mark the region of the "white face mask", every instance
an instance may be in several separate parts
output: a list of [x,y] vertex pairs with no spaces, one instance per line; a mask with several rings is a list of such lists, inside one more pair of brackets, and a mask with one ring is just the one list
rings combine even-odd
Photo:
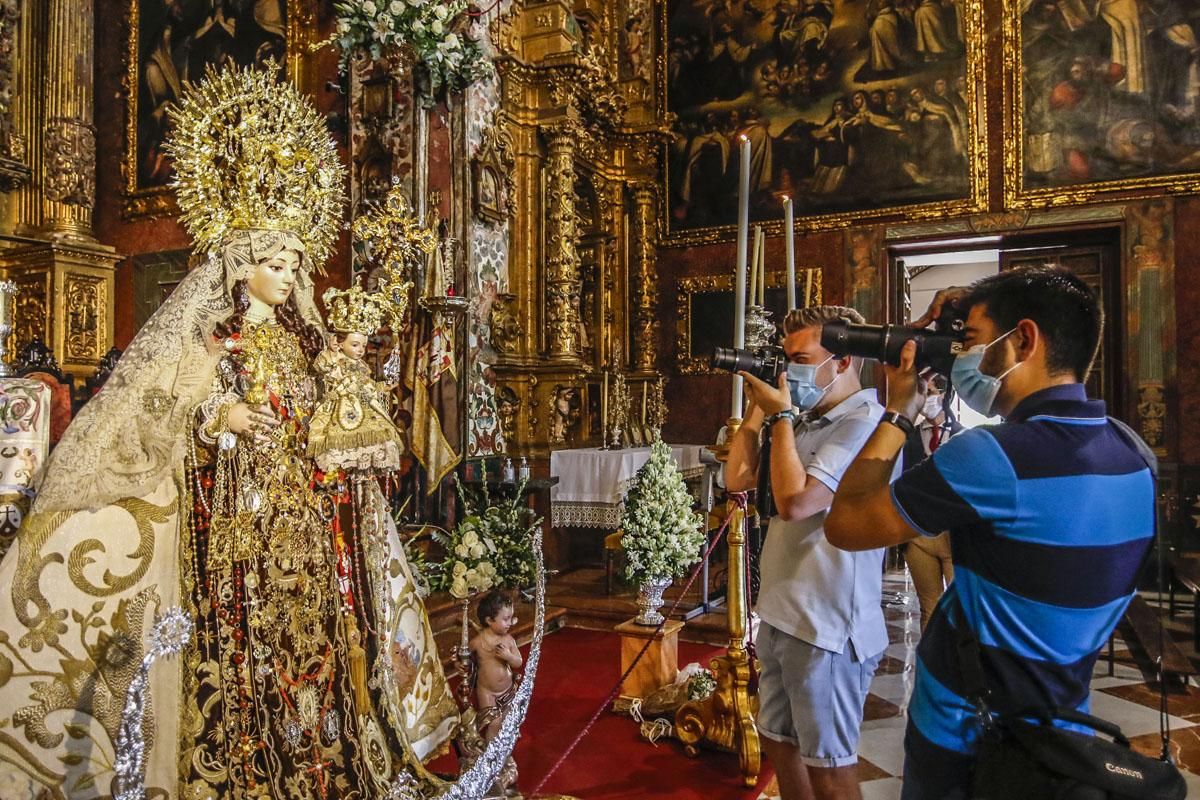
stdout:
[[942,395],[931,395],[926,398],[922,411],[923,416],[930,420],[935,419],[942,411]]

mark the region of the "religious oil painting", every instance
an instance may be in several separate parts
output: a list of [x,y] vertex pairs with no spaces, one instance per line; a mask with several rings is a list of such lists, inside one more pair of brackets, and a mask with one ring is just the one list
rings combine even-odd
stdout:
[[202,79],[208,67],[263,65],[272,60],[278,64],[286,64],[288,0],[257,0],[248,3],[231,0],[131,0],[130,15],[132,35],[127,54],[127,83],[129,94],[125,173],[128,217],[164,212],[171,208],[165,191],[173,175],[171,160],[163,150],[169,129],[168,108],[178,101],[187,85]]
[[1087,200],[1099,193],[1167,186],[1176,191],[1200,190],[1200,5],[1193,0],[1007,0],[1005,48],[1018,62],[1007,72],[1011,99],[1006,114],[1006,192],[1009,204],[1026,206]]
[[882,215],[924,216],[978,210],[985,190],[983,141],[982,18],[979,4],[958,0],[668,0],[662,25],[666,58],[660,83],[675,121],[664,159],[668,188],[665,227],[669,242],[690,243],[732,237],[738,215],[739,137],[750,140],[749,216],[752,222],[780,221],[782,196],[793,197],[799,228],[812,228],[828,222]]

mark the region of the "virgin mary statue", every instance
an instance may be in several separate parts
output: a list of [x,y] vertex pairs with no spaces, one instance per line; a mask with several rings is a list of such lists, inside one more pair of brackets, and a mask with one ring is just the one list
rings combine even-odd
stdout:
[[193,620],[195,633],[181,658],[154,664],[145,705],[146,796],[180,798],[375,798],[399,781],[418,791],[439,784],[421,764],[447,742],[457,719],[427,619],[378,485],[358,483],[352,499],[343,475],[322,475],[305,455],[307,423],[315,404],[311,362],[327,338],[312,298],[311,271],[328,256],[341,219],[344,173],[318,111],[272,70],[211,73],[188,93],[174,115],[173,151],[182,219],[195,240],[199,262],[132,341],[104,389],[84,407],[52,455],[35,507],[0,566],[0,798],[95,798],[114,795],[115,746],[124,702],[156,615],[177,605]]

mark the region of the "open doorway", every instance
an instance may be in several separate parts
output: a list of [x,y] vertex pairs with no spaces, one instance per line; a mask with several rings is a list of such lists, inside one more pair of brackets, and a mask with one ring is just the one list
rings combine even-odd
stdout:
[[[1121,301],[1121,229],[1114,226],[1095,228],[987,236],[964,239],[899,243],[889,248],[888,321],[904,325],[925,313],[938,289],[965,285],[996,272],[1034,264],[1052,264],[1069,268],[1097,292],[1105,314],[1105,330],[1086,387],[1089,397],[1105,400],[1111,415],[1125,417],[1125,392],[1121,342],[1123,313]],[[958,402],[954,410],[963,426],[970,427],[990,421]]]

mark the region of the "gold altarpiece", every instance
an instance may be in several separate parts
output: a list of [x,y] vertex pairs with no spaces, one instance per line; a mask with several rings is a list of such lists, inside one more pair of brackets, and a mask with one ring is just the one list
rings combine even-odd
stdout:
[[112,248],[99,244],[93,235],[92,212],[95,201],[96,132],[93,123],[94,14],[92,0],[3,0],[0,9],[0,157],[0,277],[13,279],[19,288],[14,311],[15,331],[10,350],[21,347],[36,335],[45,339],[65,372],[81,376],[92,374],[113,341],[113,271],[119,257]]
[[658,193],[655,155],[665,129],[650,100],[646,78],[636,75],[622,77],[620,39],[623,4],[600,0],[516,3],[511,13],[494,22],[506,143],[511,146],[512,168],[508,273],[509,291],[500,295],[492,311],[492,343],[498,353],[494,366],[501,395],[516,399],[500,410],[509,453],[544,457],[552,449],[600,444],[598,392],[603,369],[625,373],[635,398],[640,396],[642,382],[658,380],[658,293],[655,254]]

